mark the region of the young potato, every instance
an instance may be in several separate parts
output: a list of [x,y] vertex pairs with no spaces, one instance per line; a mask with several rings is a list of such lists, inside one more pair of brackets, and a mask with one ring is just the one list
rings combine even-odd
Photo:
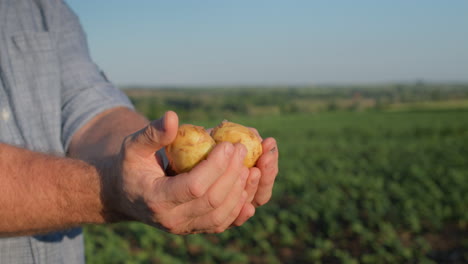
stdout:
[[171,144],[165,147],[165,152],[169,162],[168,173],[174,175],[190,171],[196,165],[207,157],[216,144],[222,142],[241,143],[246,147],[247,153],[244,161],[244,165],[249,168],[255,166],[256,162],[262,153],[262,148],[261,141],[257,135],[247,127],[231,122],[224,121],[212,130],[211,135],[202,127],[193,125],[186,124],[179,127],[177,136]]
[[249,168],[254,166],[262,153],[262,146],[260,138],[256,135],[253,131],[246,127],[236,123],[224,121],[212,130],[211,135],[216,143],[227,141],[233,143],[240,143],[244,145],[247,150],[247,154],[244,160],[244,165]]
[[173,142],[165,148],[165,152],[168,159],[169,165],[168,171],[175,174],[178,174],[189,171],[201,161],[205,159],[214,147],[216,144],[204,127],[186,124],[179,127],[177,136]]

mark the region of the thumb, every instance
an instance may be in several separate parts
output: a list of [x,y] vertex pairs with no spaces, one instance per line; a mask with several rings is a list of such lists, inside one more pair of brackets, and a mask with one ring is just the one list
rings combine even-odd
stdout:
[[161,119],[155,120],[151,122],[144,128],[137,132],[132,135],[130,141],[128,146],[127,144],[128,149],[144,157],[150,156],[154,155],[156,151],[170,144],[175,138],[177,134],[178,126],[178,117],[176,113],[172,111],[167,111]]

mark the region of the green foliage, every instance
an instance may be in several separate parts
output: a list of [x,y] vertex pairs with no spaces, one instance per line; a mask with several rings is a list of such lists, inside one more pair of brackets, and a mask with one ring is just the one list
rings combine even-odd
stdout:
[[151,119],[157,118],[169,109],[175,110],[183,120],[190,122],[206,120],[221,120],[243,115],[259,117],[264,116],[273,116],[285,114],[330,112],[339,111],[354,111],[358,112],[366,110],[385,111],[415,111],[441,109],[468,109],[468,84],[426,85],[417,83],[404,85],[358,86],[343,87],[339,86],[289,87],[267,87],[252,89],[245,87],[203,88],[176,88],[172,89],[162,88],[155,89],[127,88],[126,91],[139,110]]
[[[175,236],[138,223],[124,223],[105,226],[90,226],[86,228],[86,250],[88,263],[442,263],[468,263],[468,110],[448,111],[386,112],[379,111],[351,112],[336,111],[316,113],[298,113],[250,116],[246,114],[230,116],[232,121],[256,127],[263,136],[272,136],[277,139],[280,151],[280,169],[272,199],[267,205],[257,209],[256,215],[243,226],[217,235]],[[212,126],[218,121],[202,119],[201,125]],[[158,106],[143,103],[136,106],[140,109]],[[271,99],[253,98],[258,103],[267,103]],[[220,115],[207,111],[207,115]],[[439,93],[438,98],[446,96]],[[184,117],[190,119],[190,114]]]

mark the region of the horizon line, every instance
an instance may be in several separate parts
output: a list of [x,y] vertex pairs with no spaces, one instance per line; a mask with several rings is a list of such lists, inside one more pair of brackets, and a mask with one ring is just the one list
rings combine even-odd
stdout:
[[442,85],[450,85],[459,86],[468,85],[468,81],[434,81],[417,80],[413,81],[376,82],[335,82],[294,84],[254,84],[256,83],[250,84],[244,83],[238,84],[168,84],[113,84],[120,89],[145,89],[154,88],[158,89],[173,88],[231,88],[276,88],[295,88],[318,87],[334,87],[357,86],[381,86],[404,85],[422,86],[427,85],[427,86]]

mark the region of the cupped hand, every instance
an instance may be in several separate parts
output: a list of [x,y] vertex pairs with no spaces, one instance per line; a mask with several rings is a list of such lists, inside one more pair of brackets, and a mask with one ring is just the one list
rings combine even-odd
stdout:
[[[266,204],[271,199],[274,183],[279,170],[278,167],[278,163],[279,153],[276,141],[275,139],[270,137],[262,140],[262,146],[263,152],[257,162],[255,167],[249,169],[249,176],[246,185],[247,199],[239,215],[233,223],[232,226],[239,226],[246,222],[250,217],[254,215],[256,207]],[[251,127],[251,129],[261,138],[257,130]]]
[[[253,213],[246,208],[247,199],[252,199],[253,204],[261,204],[270,198],[271,192],[267,189],[272,179],[272,167],[274,157],[264,154],[259,161],[259,168],[248,169],[242,164],[247,151],[243,145],[224,142],[216,146],[206,159],[189,172],[170,177],[165,175],[162,161],[156,157],[156,151],[170,144],[176,137],[178,126],[178,117],[174,112],[168,111],[163,118],[152,122],[145,128],[127,137],[124,142],[120,152],[113,165],[112,172],[106,178],[103,194],[107,210],[111,211],[113,215],[120,215],[124,218],[143,222],[150,225],[159,227],[172,233],[179,234],[206,233],[218,233],[224,231],[236,221],[240,225],[239,216],[244,223]],[[246,184],[249,175],[258,174],[258,170],[262,175],[253,199]],[[272,147],[270,142],[267,147]]]

